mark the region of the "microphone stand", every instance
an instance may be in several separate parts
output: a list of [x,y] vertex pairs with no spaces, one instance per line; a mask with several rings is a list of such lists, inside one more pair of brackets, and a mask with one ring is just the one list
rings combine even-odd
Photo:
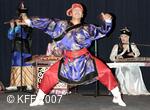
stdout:
[[[20,36],[17,36],[20,37],[21,42],[21,46],[19,47],[20,49],[20,65],[21,63],[20,68],[20,85],[17,85],[19,86],[15,85],[17,86],[17,91],[21,91],[21,92],[25,90],[25,88],[27,87],[23,86],[23,60],[24,62],[23,57],[23,29],[21,24],[20,27]],[[15,93],[16,90],[11,90],[13,91],[5,91],[8,92],[13,92],[14,91]],[[15,38],[16,36],[17,38],[16,34],[15,32]],[[10,22],[9,21],[9,23],[10,23]],[[15,28],[15,27],[14,26],[14,28]],[[18,33],[18,35],[19,35],[19,34]],[[16,48],[16,47],[15,46],[15,48]]]
[[20,30],[21,34],[20,32],[21,42],[21,67],[20,72],[21,78],[20,82],[21,80],[21,85],[19,89],[19,91],[24,92],[32,93],[32,89],[31,91],[25,90],[27,89],[27,85],[25,86],[23,86],[23,66],[24,62],[23,55],[23,51],[24,45],[27,45],[22,43],[24,43],[23,40],[23,25],[19,25],[21,26],[21,32]]
[[[99,81],[96,81],[95,84],[95,89],[93,94],[81,94],[84,96],[92,96],[96,97],[99,96]],[[97,48],[97,40],[95,40],[94,43],[94,53],[97,58],[98,54],[98,50],[97,52],[98,49]]]
[[23,69],[23,32],[22,25],[20,25],[21,29],[20,33],[21,31],[20,35],[21,39],[21,52],[20,50],[21,54],[21,67],[20,71],[21,77],[21,86],[20,91],[23,91],[24,90],[23,83],[23,71],[22,73]]
[[[95,96],[95,97],[98,96],[99,96],[99,81],[96,81]],[[98,54],[98,52],[97,49],[98,51],[97,46],[97,40],[95,40],[95,55],[97,58]]]

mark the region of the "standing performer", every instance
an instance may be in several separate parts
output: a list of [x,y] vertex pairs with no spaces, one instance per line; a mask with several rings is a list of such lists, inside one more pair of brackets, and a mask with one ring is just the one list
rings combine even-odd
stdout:
[[100,27],[96,27],[95,25],[89,24],[84,24],[80,21],[83,17],[84,9],[82,5],[78,3],[73,3],[71,7],[66,12],[67,16],[68,16],[72,17],[70,21],[54,19],[42,18],[35,18],[27,19],[25,18],[24,20],[28,26],[35,28],[41,29],[46,33],[52,37],[52,38],[55,42],[57,47],[58,47],[65,51],[63,51],[63,58],[59,61],[50,67],[45,73],[39,88],[39,90],[37,94],[36,100],[32,103],[29,105],[32,106],[42,105],[44,104],[43,100],[45,95],[48,94],[59,81],[59,80],[65,82],[69,84],[75,84],[79,85],[88,83],[92,81],[98,80],[108,88],[112,93],[114,97],[113,100],[114,103],[118,103],[121,106],[126,106],[121,97],[116,80],[113,75],[110,69],[101,61],[95,57],[91,55],[87,49],[91,44],[92,41],[105,37],[110,30],[111,30],[112,22],[112,18],[110,14],[107,14],[101,13],[104,22],[104,26]]
[[[144,94],[147,95],[150,93],[147,90],[142,77],[142,73],[140,67],[138,66],[130,66],[126,65],[128,66],[118,67],[117,66],[116,71],[115,73],[120,85],[121,91],[123,94],[134,95],[140,95]],[[121,30],[120,39],[120,43],[115,45],[114,46],[110,55],[110,60],[113,61],[117,60],[118,59],[131,58],[135,58],[139,56],[140,56],[140,54],[139,50],[135,44],[134,43],[130,43],[130,38],[131,34],[130,30],[126,27],[122,29]]]
[[[25,64],[25,59],[29,57],[31,57],[31,44],[32,40],[31,39],[31,34],[30,36],[32,29],[33,28],[26,26],[28,25],[22,25],[21,23],[23,19],[23,18],[27,17],[27,10],[28,12],[27,8],[25,8],[23,3],[21,3],[20,8],[19,6],[18,13],[19,15],[17,20],[11,20],[10,23],[10,29],[8,31],[8,39],[12,41],[12,51],[11,49],[12,57],[12,66],[18,66],[20,68],[22,66],[27,66],[32,64],[26,63]],[[8,87],[5,89],[9,90],[13,89],[17,89],[17,85],[13,83],[14,84],[12,84]],[[17,75],[13,75],[17,73],[11,73],[11,80],[13,79],[13,77],[17,76]],[[27,86],[27,89],[31,89],[31,85],[24,85]],[[18,83],[20,83],[20,80],[21,80],[19,76],[19,78],[20,79],[19,81]],[[18,78],[16,78],[13,80],[17,80]],[[19,75],[20,77],[20,72],[18,75]],[[12,81],[10,81],[12,82],[14,81]]]
[[[18,10],[19,16],[17,20],[11,20],[10,23],[10,29],[8,31],[8,39],[12,41],[12,66],[21,66],[21,63],[22,63],[22,67],[23,66],[30,65],[25,63],[24,60],[25,58],[30,57],[31,57],[31,49],[30,51],[31,45],[31,37],[30,35],[32,30],[31,27],[29,27],[25,25],[21,25],[19,24],[22,20],[23,17],[27,17],[27,8],[24,7],[23,2]],[[22,55],[21,57],[21,53],[22,51]],[[22,57],[23,59],[20,58]],[[21,62],[21,61],[23,61],[23,62]]]

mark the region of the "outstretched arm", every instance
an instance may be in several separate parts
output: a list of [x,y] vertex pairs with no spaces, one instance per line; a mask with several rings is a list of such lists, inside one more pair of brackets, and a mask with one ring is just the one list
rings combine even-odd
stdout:
[[90,25],[90,35],[92,40],[94,40],[105,37],[107,34],[108,33],[109,33],[112,27],[112,16],[111,15],[106,13],[107,14],[101,13],[101,18],[104,22],[104,25],[100,26],[102,27],[97,27],[93,25]]
[[54,20],[47,18],[41,18],[36,17],[32,18],[29,19],[29,18],[24,19],[24,21],[26,24],[27,25],[33,28],[37,28],[42,30],[45,31],[47,30],[52,31],[54,28],[56,24],[54,21]]
[[37,18],[30,18],[30,19],[28,18],[24,19],[24,20],[26,24],[27,25],[33,28],[41,29],[42,30],[47,34],[51,36],[53,38],[57,37],[57,36],[61,35],[61,33],[65,30],[67,25],[66,24],[67,22],[63,20],[55,19],[44,18],[40,18],[36,17]]

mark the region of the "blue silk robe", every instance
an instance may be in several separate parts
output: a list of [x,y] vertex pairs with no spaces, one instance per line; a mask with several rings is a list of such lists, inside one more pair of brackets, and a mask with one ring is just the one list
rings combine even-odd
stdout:
[[[29,36],[31,29],[29,27],[25,26],[26,27],[22,26],[22,27],[19,25],[13,28],[10,28],[8,31],[8,39],[12,41],[12,66],[21,66],[21,65],[23,66],[32,65],[30,64],[25,63],[25,58],[30,57],[31,57],[30,46],[31,48],[30,43],[31,38],[28,38],[31,36]],[[22,58],[21,55],[21,50],[22,52]],[[21,40],[22,38],[22,42]],[[21,46],[22,44],[22,48]]]
[[[109,22],[105,22],[103,23],[105,24],[100,27],[96,27],[95,25],[89,24],[83,24],[82,26],[75,28],[64,34],[63,33],[63,37],[56,42],[55,42],[57,47],[65,51],[75,51],[90,47],[92,41],[105,37],[107,34],[111,29],[112,25],[111,21]],[[90,53],[89,54],[83,55],[82,55],[79,57],[71,59],[64,55],[61,61],[61,64],[60,64],[58,76],[60,80],[64,81],[71,84],[80,84],[87,83],[92,81],[96,79],[97,73],[94,61],[91,56]],[[71,22],[64,20],[55,19],[41,18],[31,18],[29,24],[32,28],[37,28],[42,30],[46,33],[53,39],[60,37],[65,30],[69,27],[73,25]]]

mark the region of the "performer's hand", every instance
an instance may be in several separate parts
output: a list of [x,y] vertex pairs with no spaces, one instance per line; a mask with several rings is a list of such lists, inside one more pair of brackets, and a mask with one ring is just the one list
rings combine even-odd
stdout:
[[116,55],[116,59],[123,59],[123,56],[122,55],[118,55],[117,57]]
[[29,19],[27,15],[26,14],[22,14],[21,17],[23,21],[28,20]]
[[102,12],[100,16],[104,21],[111,20],[112,20],[112,16],[110,14],[106,13],[104,13]]
[[10,27],[13,28],[15,27],[15,23],[14,20],[11,20],[10,23]]
[[17,25],[25,25],[24,21],[22,20],[16,19],[15,21]]
[[134,54],[135,53],[131,52],[127,55],[129,56],[133,56],[134,58]]
[[27,14],[23,13],[20,15],[20,17],[21,21],[18,21],[18,24],[21,25],[29,25],[25,22],[30,19],[28,18]]

